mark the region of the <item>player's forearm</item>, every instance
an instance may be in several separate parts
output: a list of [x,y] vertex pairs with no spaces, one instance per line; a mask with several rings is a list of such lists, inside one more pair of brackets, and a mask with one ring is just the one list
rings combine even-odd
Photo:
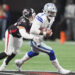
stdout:
[[40,30],[32,30],[30,33],[32,34],[39,35],[40,34]]
[[30,34],[26,33],[25,36],[22,36],[26,39],[28,39],[32,40],[33,38],[34,37]]
[[19,31],[22,37],[26,39],[33,39],[33,35],[29,34],[24,30],[26,29],[19,29]]

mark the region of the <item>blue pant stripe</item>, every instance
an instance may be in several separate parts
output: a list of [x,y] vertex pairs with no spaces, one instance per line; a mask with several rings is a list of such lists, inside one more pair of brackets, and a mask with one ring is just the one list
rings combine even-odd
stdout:
[[35,43],[31,41],[32,46],[38,50],[46,53],[50,53],[50,50],[44,47],[40,46],[41,47],[36,46],[36,44]]

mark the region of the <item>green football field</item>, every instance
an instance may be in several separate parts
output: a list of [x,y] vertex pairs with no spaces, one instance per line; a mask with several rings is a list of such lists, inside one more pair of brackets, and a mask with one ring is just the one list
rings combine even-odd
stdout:
[[[51,46],[55,52],[56,55],[60,63],[63,67],[72,71],[75,71],[75,42],[66,42],[65,44],[61,44],[58,42],[46,41],[45,43],[49,46]],[[35,57],[34,57],[28,61],[23,64],[22,69],[25,70],[32,70],[35,71],[33,70],[38,71],[56,71],[55,67],[53,66],[49,60],[49,59],[48,55],[40,52],[40,55],[39,55]],[[9,64],[6,68],[6,70],[16,70],[16,65],[14,63],[15,59],[18,59],[24,56],[25,53],[31,49],[29,45],[29,41],[24,41],[22,47],[20,49],[19,55],[18,53],[17,55]],[[0,52],[4,51],[4,42],[0,41]],[[0,60],[0,65],[1,65],[3,60]]]

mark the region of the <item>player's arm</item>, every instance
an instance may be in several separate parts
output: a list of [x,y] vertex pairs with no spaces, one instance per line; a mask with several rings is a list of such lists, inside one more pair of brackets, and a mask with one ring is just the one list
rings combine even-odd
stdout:
[[53,17],[50,22],[50,24],[46,31],[43,33],[47,36],[52,36],[53,33],[51,27],[55,19],[55,17]]
[[53,31],[52,30],[48,30],[44,31],[43,29],[40,29],[42,24],[43,24],[43,18],[38,15],[37,15],[34,21],[33,22],[30,32],[31,34],[42,35],[46,36],[47,35],[51,35],[49,34]]
[[26,31],[25,27],[21,26],[17,26],[17,27],[19,30],[19,32],[23,38],[28,39],[33,39],[33,35],[30,34],[26,32]]
[[40,29],[40,28],[42,24],[40,21],[36,20],[34,20],[33,24],[30,31],[31,34],[42,35],[47,36],[51,34],[52,30],[47,29],[45,30],[44,28]]
[[32,26],[30,30],[30,33],[33,34],[39,35],[41,33],[40,28],[41,23],[35,19],[33,22]]

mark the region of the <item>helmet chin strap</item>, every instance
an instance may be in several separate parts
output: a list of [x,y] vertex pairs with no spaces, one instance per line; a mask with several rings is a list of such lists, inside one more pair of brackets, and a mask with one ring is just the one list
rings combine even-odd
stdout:
[[50,18],[52,17],[48,16],[47,15],[48,19],[52,19]]
[[28,21],[30,19],[26,17],[25,17]]
[[50,22],[51,19],[47,16],[48,21]]
[[24,15],[22,16],[28,20],[30,19]]

